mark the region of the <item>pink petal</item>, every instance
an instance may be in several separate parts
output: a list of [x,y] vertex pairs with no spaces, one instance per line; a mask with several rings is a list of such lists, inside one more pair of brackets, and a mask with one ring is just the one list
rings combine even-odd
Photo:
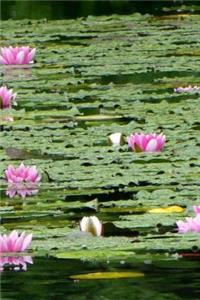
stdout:
[[32,234],[28,234],[24,239],[21,249],[21,251],[25,251],[29,246],[31,244],[32,238]]
[[18,238],[18,231],[17,230],[13,230],[8,237],[10,237],[8,238],[14,241],[16,241]]
[[35,56],[36,51],[35,47],[34,50],[33,48],[29,54],[28,53],[28,58],[27,63],[30,63],[33,59],[34,55]]
[[7,252],[8,252],[6,240],[0,235],[0,253]]
[[9,190],[9,188],[6,192],[6,196],[7,195],[11,198],[13,198],[15,196],[16,192],[16,190]]
[[176,223],[178,227],[179,233],[185,233],[189,231],[190,230],[189,225],[185,222],[181,221],[177,221]]
[[194,209],[195,214],[200,214],[200,206],[193,206],[193,211]]
[[151,140],[147,145],[146,149],[144,150],[147,152],[153,152],[157,151],[157,140],[155,139],[151,139]]
[[19,252],[23,251],[22,249],[21,251],[23,243],[25,236],[25,232],[23,232],[18,238],[15,243],[13,247],[13,252]]
[[16,60],[16,64],[23,64],[24,63],[24,59],[25,55],[24,52],[20,51],[17,55]]
[[6,60],[1,56],[3,55],[0,55],[0,64],[8,64]]
[[23,256],[24,263],[25,262],[31,264],[33,264],[33,261],[31,256]]
[[25,198],[28,193],[26,189],[18,189],[17,191],[18,195],[19,195],[23,198]]
[[15,64],[15,59],[13,55],[12,50],[11,50],[7,48],[8,49],[3,48],[5,49],[4,53],[5,53],[4,57],[7,61],[9,64]]

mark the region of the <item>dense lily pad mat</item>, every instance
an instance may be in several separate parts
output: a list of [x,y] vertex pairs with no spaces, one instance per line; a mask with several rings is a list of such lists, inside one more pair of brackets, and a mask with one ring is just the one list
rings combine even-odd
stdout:
[[[14,228],[33,232],[34,238],[31,251],[39,256],[52,255],[61,258],[97,259],[130,257],[134,258],[139,251],[150,253],[166,253],[170,254],[195,251],[199,244],[198,234],[183,236],[177,233],[175,221],[193,214],[191,208],[193,204],[198,204],[200,174],[199,170],[200,142],[198,131],[200,127],[199,94],[177,94],[172,90],[179,85],[199,84],[199,33],[200,19],[198,15],[176,15],[164,17],[137,14],[129,16],[90,17],[84,19],[63,21],[31,20],[2,22],[2,45],[19,44],[37,47],[36,63],[27,69],[12,69],[1,66],[1,82],[14,89],[18,94],[18,106],[16,111],[11,111],[15,120],[11,123],[2,123],[0,135],[0,167],[2,231],[10,230]],[[5,194],[6,184],[3,173],[8,164],[18,164],[23,160],[26,164],[36,164],[43,176],[41,187],[38,195],[23,200],[19,198],[9,199]],[[167,137],[166,147],[162,153],[156,154],[131,153],[125,145],[116,150],[108,145],[107,136],[115,131],[127,134],[142,132],[164,132]],[[97,215],[105,224],[105,236],[100,239],[78,233],[78,222],[83,215]],[[170,211],[165,209],[176,206],[180,208]],[[155,209],[162,207],[161,211]]]

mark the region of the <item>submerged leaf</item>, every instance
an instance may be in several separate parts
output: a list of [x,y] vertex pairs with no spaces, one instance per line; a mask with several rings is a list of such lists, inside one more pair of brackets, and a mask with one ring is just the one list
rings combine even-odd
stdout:
[[70,278],[78,280],[90,280],[107,279],[115,279],[126,278],[143,277],[144,275],[144,273],[140,272],[99,272],[95,273],[81,274],[75,275],[71,275]]

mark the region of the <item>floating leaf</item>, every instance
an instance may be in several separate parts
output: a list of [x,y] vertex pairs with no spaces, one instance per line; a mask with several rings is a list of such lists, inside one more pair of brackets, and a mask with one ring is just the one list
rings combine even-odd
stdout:
[[171,206],[167,207],[164,207],[151,209],[147,212],[152,213],[162,213],[160,214],[165,213],[181,213],[185,211],[185,209],[179,206]]

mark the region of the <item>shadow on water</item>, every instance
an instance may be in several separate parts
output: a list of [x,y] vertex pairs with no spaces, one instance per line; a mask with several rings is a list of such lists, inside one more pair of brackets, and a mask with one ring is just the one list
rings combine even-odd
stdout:
[[[181,77],[185,76],[185,77],[194,75],[194,74],[195,73],[190,71],[186,72],[177,71],[160,72],[162,71],[157,72],[153,70],[152,70],[148,72],[135,73],[131,74],[127,74],[107,75],[103,75],[100,80],[100,83],[104,85],[107,84],[111,83],[118,84],[132,83],[136,84],[149,83],[153,83],[160,79],[161,78],[172,78],[176,76]],[[198,77],[200,74],[199,72],[196,72],[195,75],[196,76]]]
[[[1,5],[2,7],[1,11],[1,15],[3,20],[11,18],[16,19],[25,19],[23,18],[36,19],[44,18],[51,19],[67,19],[81,17],[86,17],[89,15],[99,15],[122,14],[131,14],[135,12],[139,12],[144,14],[148,13],[156,15],[166,14],[169,12],[162,8],[168,7],[170,12],[176,13],[176,5],[171,1],[143,1],[141,6],[140,1],[134,1],[130,0],[118,1],[113,0],[109,1],[105,1],[93,0],[89,1],[79,0],[75,1],[69,0],[57,1],[53,0],[49,1],[38,1],[20,0],[16,1],[8,0],[3,0]],[[187,5],[198,5],[199,1],[183,1],[179,1]]]
[[[5,269],[2,273],[2,299],[18,299],[23,300],[28,298],[45,300],[66,299],[76,300],[91,299],[117,299],[157,299],[161,300],[168,299],[172,300],[185,299],[199,299],[200,294],[199,283],[199,266],[196,262],[196,268],[192,261],[187,259],[182,262],[183,267],[180,267],[180,261],[175,259],[164,261],[163,260],[134,262],[130,261],[122,261],[118,263],[106,261],[103,262],[93,261],[65,260],[49,258],[44,259],[38,258],[33,258],[33,264],[27,266],[27,272],[22,271],[14,272]],[[95,280],[91,278],[87,280],[69,278],[74,275],[95,273],[97,272],[126,272],[133,272],[133,278],[111,279],[101,279]],[[138,272],[145,276],[137,276]]]

